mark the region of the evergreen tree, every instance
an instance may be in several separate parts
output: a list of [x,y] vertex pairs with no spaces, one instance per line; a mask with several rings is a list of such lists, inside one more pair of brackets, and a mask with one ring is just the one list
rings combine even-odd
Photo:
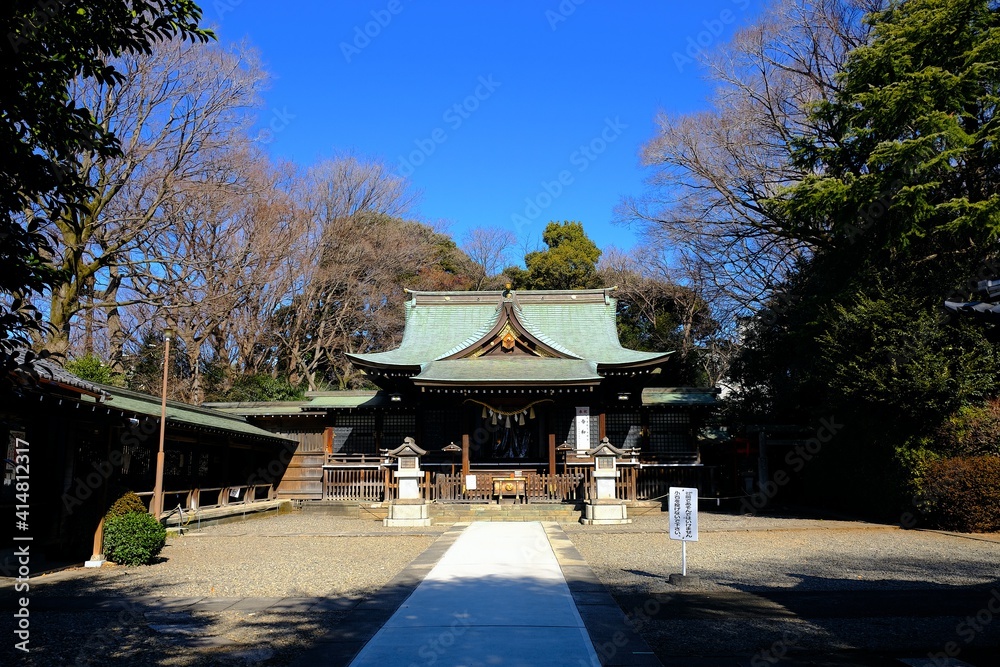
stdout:
[[554,222],[548,224],[543,233],[543,240],[547,247],[544,251],[529,252],[525,257],[526,271],[514,266],[505,271],[515,289],[585,289],[598,287],[601,281],[597,273],[597,264],[602,252],[585,233],[582,223],[574,221]]
[[[817,105],[812,115],[814,133],[795,139],[795,165],[813,174],[767,201],[768,213],[788,238],[806,241],[814,250],[772,300],[771,309],[747,323],[746,345],[733,367],[733,376],[741,384],[744,413],[770,412],[769,420],[808,423],[833,413],[847,427],[824,451],[824,464],[804,471],[808,477],[824,472],[828,481],[860,480],[857,462],[863,459],[872,484],[860,484],[887,502],[894,461],[906,461],[950,412],[999,392],[994,330],[949,320],[940,310],[944,299],[968,292],[970,282],[997,273],[1000,201],[996,106],[1000,87],[1000,17],[987,0],[908,0],[870,17],[874,37],[849,55],[835,95]],[[809,485],[816,493],[828,493],[832,486]]]

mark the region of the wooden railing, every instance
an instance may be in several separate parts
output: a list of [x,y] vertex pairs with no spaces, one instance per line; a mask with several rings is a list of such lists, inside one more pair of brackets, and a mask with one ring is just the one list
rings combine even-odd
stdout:
[[[626,465],[619,466],[615,495],[625,501],[654,500],[665,496],[670,486],[689,486],[702,488],[702,494],[714,493],[714,469],[707,466],[675,465]],[[358,463],[342,467],[325,467],[324,472],[324,498],[328,500],[367,502],[388,502],[398,497],[398,485],[391,466]],[[525,489],[529,502],[576,502],[596,497],[592,468],[585,466],[571,466],[567,472],[554,475],[530,472],[524,476],[526,480]],[[466,478],[460,473],[453,474],[425,471],[419,482],[420,494],[426,501],[484,503],[493,500],[493,476],[509,474],[504,472],[480,471],[470,473],[476,477],[475,489],[466,488]]]
[[345,466],[363,466],[382,465],[387,461],[384,455],[371,453],[367,454],[357,454],[333,453],[326,455],[326,460],[328,465]]
[[[579,473],[559,474],[555,475],[531,473],[525,476],[525,492],[529,502],[554,502],[575,501],[583,498],[583,475]],[[476,488],[472,489],[465,487],[466,480],[463,475],[438,474],[434,476],[434,499],[444,502],[489,502],[493,500],[493,481],[494,473],[473,473],[476,477]]]
[[644,464],[640,467],[627,467],[622,469],[622,477],[619,481],[620,485],[625,485],[634,490],[630,491],[629,499],[644,500],[660,499],[667,495],[670,487],[696,487],[700,489],[703,496],[716,495],[715,471],[716,467],[712,466],[692,465]]
[[349,467],[328,468],[324,469],[324,499],[329,500],[380,502],[385,499],[389,483],[388,468],[365,466],[358,465]]
[[488,473],[473,473],[477,481],[475,489],[465,488],[465,478],[461,473],[453,474],[439,474],[435,476],[435,491],[436,499],[442,502],[479,502],[484,503],[492,500],[492,475]]
[[529,476],[526,483],[526,492],[529,502],[571,502],[584,499],[585,475],[578,473],[552,475],[548,474],[538,474]]
[[[163,491],[163,510],[160,517],[175,511],[179,507],[185,512],[221,507],[250,505],[254,503],[271,501],[275,499],[275,488],[273,484],[235,485],[234,486],[171,490]],[[152,501],[153,491],[136,493],[149,508]]]

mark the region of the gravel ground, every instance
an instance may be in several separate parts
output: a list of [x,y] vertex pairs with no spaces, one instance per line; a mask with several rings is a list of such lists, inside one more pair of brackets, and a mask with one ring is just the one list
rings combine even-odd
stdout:
[[[699,520],[700,540],[687,545],[688,573],[700,575],[704,590],[762,591],[771,589],[838,590],[905,588],[931,584],[961,586],[995,583],[1000,575],[1000,536],[960,536],[928,531],[909,531],[888,526],[840,521],[827,521],[701,514]],[[563,527],[586,560],[606,585],[632,593],[675,590],[665,581],[669,575],[680,571],[681,543],[668,539],[666,514],[637,517],[632,524],[620,527],[570,526]]]
[[[67,571],[31,580],[31,599],[68,596],[134,596],[230,598],[362,597],[380,588],[435,540],[445,526],[405,531],[384,528],[380,522],[294,512],[211,527],[170,539],[159,563],[146,567]],[[883,591],[997,584],[1000,573],[1000,536],[958,536],[853,522],[738,516],[703,512],[700,516],[700,542],[689,544],[689,572],[702,576],[702,593],[786,591]],[[345,611],[165,611],[162,607],[141,601],[126,611],[39,611],[32,615],[32,653],[26,658],[6,644],[0,651],[0,664],[64,665],[69,664],[194,666],[199,665],[286,665],[345,615]],[[774,618],[763,612],[760,617],[704,619],[637,617],[638,629],[661,658],[684,661],[692,656],[742,655],[762,658],[756,664],[772,664],[775,650],[792,655],[808,651],[896,649],[904,636],[924,638],[931,648],[956,638],[957,618],[947,617],[812,618],[802,612]],[[566,533],[602,581],[619,600],[664,602],[678,594],[666,579],[679,570],[680,546],[667,538],[666,514],[636,511],[634,524],[619,527],[563,526]],[[1000,617],[971,644],[993,646],[1000,640]],[[163,626],[181,627],[183,634],[164,632]]]
[[[379,589],[433,542],[444,526],[420,531],[387,531],[379,522],[302,513],[292,513],[209,527],[186,535],[169,538],[159,563],[141,567],[109,567],[63,571],[31,580],[31,599],[66,596],[204,598],[361,598]],[[165,611],[161,606],[141,600],[125,611],[38,611],[32,617],[31,654],[16,653],[6,641],[0,652],[0,664],[64,665],[69,664],[120,665],[286,665],[344,615],[345,611]]]
[[[698,596],[745,593],[830,591],[866,596],[872,591],[922,590],[932,602],[936,592],[978,586],[970,595],[970,615],[985,606],[1000,582],[1000,535],[961,535],[927,531],[908,531],[889,526],[853,522],[724,515],[704,512],[699,515],[699,541],[688,544],[688,574],[699,575],[702,585],[697,591],[683,592],[667,582],[670,574],[680,572],[680,543],[668,539],[666,515],[659,513],[636,517],[632,524],[619,527],[565,526],[564,530],[602,582],[621,603],[653,650],[665,661],[717,656],[742,656],[757,665],[778,663],[778,655],[803,658],[802,664],[828,664],[808,661],[818,653],[841,651],[883,652],[898,657],[911,654],[926,658],[928,650],[939,651],[952,640],[965,650],[964,636],[957,633],[964,618],[917,613],[915,617],[878,615],[843,618],[821,613],[815,618],[809,615],[815,602],[802,602],[791,609],[763,604],[761,614],[737,619],[720,612],[717,618],[681,618],[658,610],[676,602],[697,604]],[[969,650],[1000,646],[1000,616],[969,642]]]
[[[208,527],[180,536],[171,537],[161,554],[161,562],[145,567],[107,566],[92,570],[75,570],[74,585],[95,594],[128,596],[157,595],[176,597],[297,597],[357,595],[375,591],[424,550],[444,528],[417,534],[391,534],[378,522],[302,513],[294,513]],[[37,593],[43,595],[50,591],[42,577]],[[66,595],[66,588],[52,589],[53,594]]]

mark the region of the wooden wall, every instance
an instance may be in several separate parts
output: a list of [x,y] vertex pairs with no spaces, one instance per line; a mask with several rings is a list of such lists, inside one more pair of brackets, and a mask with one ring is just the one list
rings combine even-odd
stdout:
[[277,489],[278,498],[287,499],[321,500],[323,496],[323,465],[325,461],[324,434],[323,430],[276,430],[277,434],[296,440],[298,444]]

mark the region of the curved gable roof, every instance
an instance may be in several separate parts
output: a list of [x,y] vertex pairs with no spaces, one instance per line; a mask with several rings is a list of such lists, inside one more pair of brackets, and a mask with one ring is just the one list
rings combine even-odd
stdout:
[[672,352],[641,352],[621,347],[616,326],[616,300],[609,295],[610,290],[584,290],[522,291],[507,297],[500,291],[472,292],[414,292],[405,305],[406,313],[404,336],[398,348],[386,352],[347,355],[355,364],[375,368],[404,368],[416,372],[431,363],[461,357],[462,353],[479,345],[500,326],[505,318],[513,316],[530,336],[565,358],[590,361],[598,367],[645,366],[661,363]]

